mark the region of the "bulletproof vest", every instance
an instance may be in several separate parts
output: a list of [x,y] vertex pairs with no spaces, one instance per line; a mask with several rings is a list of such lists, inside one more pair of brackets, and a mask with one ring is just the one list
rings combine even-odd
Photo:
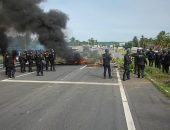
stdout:
[[148,59],[152,59],[150,60],[154,59],[154,52],[153,51],[149,51],[148,55]]
[[131,56],[128,54],[127,53],[124,57],[124,65],[129,65],[131,62]]
[[145,65],[145,56],[143,54],[139,54],[138,57],[138,64],[141,65]]
[[109,53],[105,53],[104,55],[103,53],[103,64],[106,65],[110,65],[110,63],[111,57]]

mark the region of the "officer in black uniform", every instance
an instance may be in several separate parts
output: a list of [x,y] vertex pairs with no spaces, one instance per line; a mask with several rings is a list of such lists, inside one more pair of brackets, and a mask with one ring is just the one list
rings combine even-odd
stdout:
[[112,60],[111,54],[110,54],[108,49],[105,49],[105,53],[102,55],[103,59],[104,75],[104,78],[106,78],[106,73],[107,69],[108,71],[109,78],[112,78],[111,73],[111,69],[110,64],[111,58]]
[[137,51],[134,55],[134,74],[138,74],[137,70],[138,72],[138,70],[137,57],[139,53],[140,50],[138,48]]
[[129,81],[130,77],[130,72],[129,65],[130,65],[132,61],[131,60],[130,52],[128,49],[127,52],[124,57],[124,67],[123,80],[124,82],[127,78]]
[[165,70],[167,74],[169,73],[170,61],[170,50],[168,50],[168,52],[166,56],[165,57]]
[[44,59],[42,54],[38,54],[37,58],[36,56],[36,60],[37,72],[37,76],[40,76],[40,74],[39,74],[40,72],[42,77],[43,75],[43,61]]
[[51,71],[55,71],[55,57],[56,59],[55,54],[54,50],[51,50],[49,54],[50,68]]
[[49,65],[49,61],[50,63],[49,58],[49,54],[47,50],[44,54],[45,62],[46,71],[48,71]]
[[165,71],[166,66],[165,68],[166,65],[165,56],[166,56],[166,52],[167,51],[163,50],[161,55],[161,59],[162,69],[163,74]]
[[7,74],[8,78],[15,78],[15,66],[13,58],[11,54],[7,54],[9,55],[6,57],[6,62]]
[[9,53],[7,52],[5,52],[3,59],[3,65],[5,68],[5,73],[7,76],[7,72],[8,66],[7,68],[8,63]]
[[149,53],[148,51],[147,55],[149,62],[149,66],[152,67],[153,67],[153,63],[155,58],[155,54],[153,50],[150,48]]
[[161,69],[161,53],[159,49],[157,53],[155,53],[155,67]]
[[34,71],[32,70],[34,58],[32,52],[30,52],[30,54],[29,52],[27,56],[28,64],[28,71],[30,72]]
[[25,53],[22,53],[19,57],[20,66],[21,70],[22,73],[26,72],[26,64],[27,60],[26,55]]
[[147,61],[145,56],[142,51],[141,49],[140,51],[137,58],[138,68],[138,78],[140,78],[140,75],[143,79],[144,75],[145,64],[147,64]]

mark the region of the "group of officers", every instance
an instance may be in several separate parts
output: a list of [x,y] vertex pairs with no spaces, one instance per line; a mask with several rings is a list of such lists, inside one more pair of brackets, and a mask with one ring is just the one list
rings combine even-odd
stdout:
[[[136,53],[132,54],[130,54],[130,50],[127,50],[127,52],[124,56],[124,65],[123,63],[124,70],[123,77],[123,81],[131,79],[130,78],[130,65],[133,64],[134,64],[134,74],[136,74],[138,78],[144,78],[144,73],[145,65],[147,65],[147,61],[149,61],[149,66],[153,67],[153,63],[155,63],[155,67],[159,68],[160,70],[162,67],[162,72],[165,73],[169,74],[170,60],[170,50],[154,51],[150,48],[149,52],[148,50],[147,52],[140,48],[138,48]],[[111,69],[110,64],[111,58],[112,60],[111,54],[110,54],[108,49],[105,49],[105,53],[102,55],[103,59],[104,75],[104,80],[106,77],[106,73],[107,69],[108,71],[109,78],[112,78],[111,73]]]
[[[33,51],[33,50],[21,52],[18,57],[18,58],[20,69],[21,72],[24,73],[26,72],[26,68],[28,67],[28,72],[33,72],[33,67],[35,64],[36,68],[37,76],[43,76],[43,71],[45,66],[45,70],[48,71],[50,69],[51,71],[55,71],[55,61],[56,57],[55,53],[53,49],[49,49],[51,50],[41,51]],[[5,73],[8,77],[9,78],[15,78],[15,74],[16,68],[15,70],[16,62],[16,56],[19,55],[15,52],[11,52],[13,53],[6,52],[4,56],[4,62],[3,62],[5,69]]]
[[160,50],[154,51],[151,49],[150,50],[147,54],[148,59],[149,63],[150,68],[151,67],[155,66],[157,68],[162,69],[163,74],[164,73],[168,73],[167,74],[169,73],[170,59],[170,50],[166,51],[165,49],[161,51]]
[[132,62],[132,56],[134,60],[134,74],[137,74],[138,78],[142,77],[142,78],[144,77],[144,73],[145,65],[147,65],[147,60],[148,58],[150,68],[151,66],[152,68],[154,63],[155,63],[155,67],[161,69],[162,67],[162,72],[168,74],[169,74],[170,60],[170,50],[154,51],[150,48],[151,49],[147,52],[146,52],[142,49],[138,49],[136,53],[133,55],[131,55],[129,50],[127,50],[127,52],[124,57],[124,66],[123,81],[130,79],[130,71],[129,66]]

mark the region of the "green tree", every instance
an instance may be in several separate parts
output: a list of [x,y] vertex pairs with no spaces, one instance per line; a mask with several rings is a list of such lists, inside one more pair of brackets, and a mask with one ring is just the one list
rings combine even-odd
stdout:
[[168,35],[165,31],[161,31],[157,36],[157,41],[158,43],[162,48],[167,47],[167,43]]
[[140,46],[139,45],[139,42],[137,36],[134,37],[132,43],[133,41],[133,46],[136,47]]
[[146,38],[142,35],[139,42],[140,46],[141,47],[145,49],[146,49],[147,43],[146,45],[147,38]]
[[75,37],[71,37],[70,40],[71,44],[75,45],[76,41]]
[[125,44],[124,48],[127,49],[128,48],[132,48],[134,43],[133,41],[130,41],[126,43]]

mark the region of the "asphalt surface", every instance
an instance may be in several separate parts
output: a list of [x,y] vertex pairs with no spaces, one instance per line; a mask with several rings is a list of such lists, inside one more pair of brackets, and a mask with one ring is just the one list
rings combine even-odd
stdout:
[[[20,73],[17,71],[15,79],[7,79],[3,70],[0,70],[0,130],[72,130],[130,130],[127,124],[129,118],[126,114],[126,107],[123,106],[121,91],[116,68],[112,69],[113,79],[103,79],[103,67],[70,66],[66,65],[64,66],[56,66],[56,71],[44,71],[44,76],[36,76],[36,73]],[[128,103],[130,108],[136,130],[170,130],[170,101],[156,90],[150,82],[144,79],[138,79],[133,76],[132,80],[123,82],[124,90],[126,94],[127,100],[125,103]]]

